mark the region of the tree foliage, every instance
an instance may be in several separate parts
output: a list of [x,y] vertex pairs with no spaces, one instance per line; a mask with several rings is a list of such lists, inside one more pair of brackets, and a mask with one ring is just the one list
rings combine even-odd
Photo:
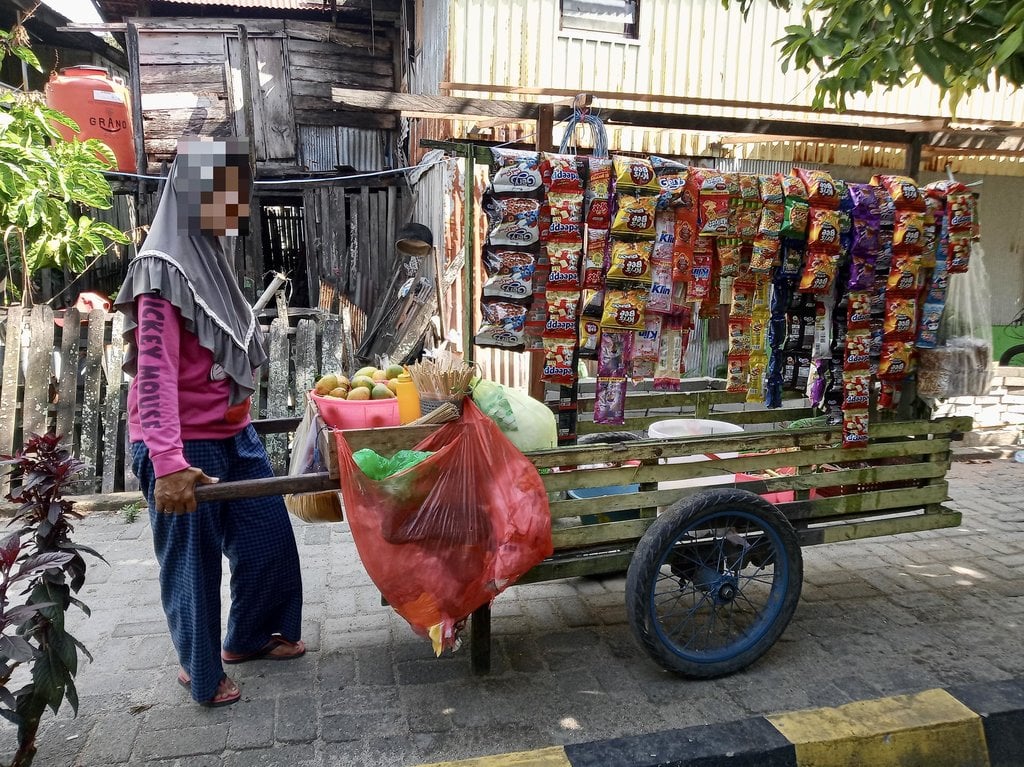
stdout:
[[[1016,88],[1024,85],[1024,0],[804,0],[802,23],[785,27],[786,36],[775,42],[781,49],[783,72],[790,66],[806,71],[816,69],[822,73],[816,84],[814,107],[821,108],[827,104],[845,109],[848,96],[859,93],[870,94],[876,85],[889,89],[919,82],[924,78],[936,84],[953,109],[971,91],[1005,83]],[[788,11],[794,0],[769,0],[774,6]],[[756,0],[734,0],[746,15]]]
[[[78,132],[78,125],[64,114],[47,107],[39,94],[9,92],[0,94],[0,242],[8,276],[20,275],[21,295],[26,304],[31,300],[31,276],[42,268],[54,267],[80,273],[113,242],[127,244],[128,238],[115,227],[82,214],[82,208],[105,209],[111,207],[111,189],[102,172],[116,163],[112,151],[98,139],[64,141],[55,125],[60,123]],[[8,55],[14,55],[38,69],[39,64],[16,27],[12,32],[0,32],[0,62]],[[4,285],[4,298],[9,299],[19,287],[8,280]]]

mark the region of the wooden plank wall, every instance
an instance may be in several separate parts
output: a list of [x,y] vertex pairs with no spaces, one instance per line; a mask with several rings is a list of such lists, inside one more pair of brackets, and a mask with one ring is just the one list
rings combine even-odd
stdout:
[[[251,97],[257,161],[267,168],[298,170],[298,125],[340,126],[388,130],[398,127],[394,114],[340,109],[331,99],[332,86],[393,91],[396,81],[396,26],[383,22],[361,28],[337,28],[329,23],[255,19],[135,18],[139,33],[139,71],[146,153],[150,172],[173,156],[177,140],[183,135],[222,135],[229,132],[246,133],[243,109],[247,87]],[[243,83],[238,26],[245,26],[249,40],[248,67],[252,83]]]
[[[56,433],[66,435],[68,447],[90,467],[79,488],[81,492],[109,492],[136,488],[127,448],[126,419],[127,380],[120,371],[124,353],[120,341],[123,324],[122,316],[98,310],[83,318],[75,309],[63,313],[64,328],[55,324],[55,314],[48,306],[40,305],[24,311],[20,306],[0,309],[0,454],[10,454],[21,448],[28,433]],[[266,328],[271,364],[265,369],[253,402],[253,418],[301,416],[303,397],[322,370],[350,370],[352,350],[360,342],[366,319],[349,305],[344,315],[306,314],[273,320]],[[288,445],[285,437],[276,437],[266,440],[276,472],[287,472]],[[0,495],[8,487],[0,483]]]

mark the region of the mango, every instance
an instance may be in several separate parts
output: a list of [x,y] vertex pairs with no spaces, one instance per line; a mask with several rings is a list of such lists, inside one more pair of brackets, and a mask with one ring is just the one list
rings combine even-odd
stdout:
[[392,364],[387,367],[385,371],[386,373],[387,379],[396,379],[405,372],[404,366]]
[[352,377],[351,385],[351,389],[364,388],[369,391],[372,390],[376,382],[372,378],[365,376],[357,376]]
[[380,370],[376,370],[372,376],[373,380],[378,383],[385,383],[389,379],[384,371]]
[[393,392],[397,394],[397,390],[398,378],[392,378],[386,382],[387,387]]
[[322,377],[316,382],[314,390],[316,394],[323,396],[328,395],[331,391],[339,386],[339,380],[337,375],[333,374],[329,374]]
[[329,392],[327,396],[345,399],[350,390],[349,387],[345,386],[340,386]]
[[354,374],[353,379],[360,377],[372,378],[374,373],[378,370],[372,366],[368,366],[360,369]]
[[373,388],[371,395],[371,399],[378,400],[395,398],[395,394],[385,383],[378,383]]
[[369,400],[371,397],[370,389],[359,386],[350,390],[346,398],[348,401],[362,401]]

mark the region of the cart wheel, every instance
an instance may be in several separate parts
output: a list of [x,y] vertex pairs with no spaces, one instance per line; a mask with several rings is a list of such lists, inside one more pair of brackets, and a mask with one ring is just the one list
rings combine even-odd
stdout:
[[742,670],[763,655],[782,634],[796,609],[802,586],[802,556],[795,530],[778,509],[760,497],[742,489],[709,490],[679,502],[661,515],[641,538],[628,569],[626,594],[628,619],[639,642],[657,662],[670,671],[691,678],[712,678]]

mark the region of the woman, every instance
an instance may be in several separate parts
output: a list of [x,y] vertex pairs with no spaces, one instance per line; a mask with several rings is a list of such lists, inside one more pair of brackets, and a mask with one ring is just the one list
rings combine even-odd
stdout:
[[[114,306],[125,314],[125,371],[134,377],[128,395],[128,425],[136,473],[148,501],[160,577],[162,603],[181,666],[178,680],[202,706],[226,706],[240,699],[239,686],[225,675],[222,664],[258,659],[285,660],[301,657],[306,649],[300,638],[302,591],[297,551],[289,519],[281,497],[195,503],[195,485],[272,476],[265,451],[249,421],[250,397],[255,388],[254,371],[267,361],[258,324],[236,281],[219,237],[237,235],[247,221],[250,179],[247,149],[241,141],[181,141],[153,223],[139,255],[132,261]],[[231,573],[231,605],[226,633],[221,650],[221,556],[227,556]]]

